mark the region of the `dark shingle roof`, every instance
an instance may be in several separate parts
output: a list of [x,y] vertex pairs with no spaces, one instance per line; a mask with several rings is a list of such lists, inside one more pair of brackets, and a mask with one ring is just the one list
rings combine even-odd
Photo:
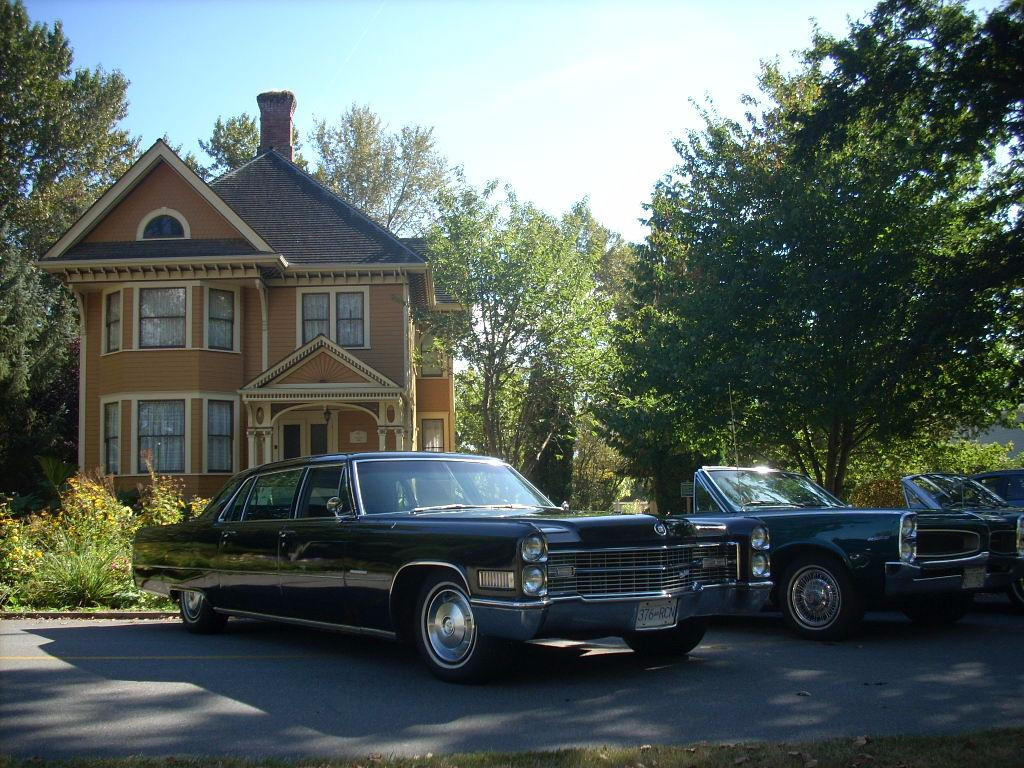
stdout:
[[[402,239],[403,243],[429,261],[428,247],[426,238],[418,237],[407,237]],[[450,304],[455,302],[454,298],[448,293],[442,290],[435,285],[435,302],[443,304]],[[414,284],[414,290],[424,291],[424,287],[419,285],[418,289]]]
[[248,241],[240,239],[170,239],[166,240],[148,240],[117,242],[78,243],[61,256],[60,260],[90,260],[110,258],[133,259],[164,259],[245,255],[259,253]]
[[357,209],[344,201],[303,171],[274,151],[268,151],[240,168],[228,173],[211,183],[212,189],[275,250],[293,264],[333,263],[377,265],[423,263],[425,258]]

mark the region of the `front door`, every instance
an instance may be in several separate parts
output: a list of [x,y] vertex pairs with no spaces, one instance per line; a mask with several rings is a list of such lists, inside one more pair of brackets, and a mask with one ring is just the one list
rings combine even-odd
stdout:
[[282,416],[276,428],[276,459],[290,459],[335,452],[337,451],[337,414],[333,413],[329,421],[325,421],[322,410],[313,412],[293,412]]

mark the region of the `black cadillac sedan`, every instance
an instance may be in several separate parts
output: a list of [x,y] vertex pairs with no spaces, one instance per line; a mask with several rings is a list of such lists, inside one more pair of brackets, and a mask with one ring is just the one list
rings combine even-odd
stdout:
[[685,654],[702,640],[707,616],[759,611],[771,591],[768,539],[755,521],[734,518],[728,527],[660,519],[647,515],[575,514],[554,504],[513,469],[500,460],[466,455],[418,453],[364,453],[327,455],[264,465],[236,475],[199,517],[179,524],[141,529],[135,540],[133,570],[139,588],[176,598],[185,628],[203,634],[221,630],[230,616],[264,619],[412,641],[435,676],[456,682],[482,679],[501,667],[510,643],[540,638],[622,636],[637,653]]

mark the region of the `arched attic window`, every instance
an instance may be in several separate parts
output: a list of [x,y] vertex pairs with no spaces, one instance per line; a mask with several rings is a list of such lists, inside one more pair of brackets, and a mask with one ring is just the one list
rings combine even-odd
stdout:
[[190,237],[190,229],[187,221],[179,212],[166,208],[161,208],[147,214],[140,222],[136,238],[140,240],[155,239],[186,239]]

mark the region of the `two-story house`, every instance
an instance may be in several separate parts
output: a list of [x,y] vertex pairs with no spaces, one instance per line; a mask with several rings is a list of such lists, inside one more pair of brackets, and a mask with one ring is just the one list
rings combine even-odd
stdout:
[[258,154],[251,162],[207,184],[162,141],[156,142],[47,252],[37,265],[63,280],[76,297],[81,319],[79,465],[113,475],[119,488],[135,487],[151,459],[158,472],[182,475],[187,492],[210,496],[231,472],[268,461],[327,452],[397,449],[452,450],[454,438],[454,398],[449,360],[438,359],[425,329],[416,326],[414,307],[457,309],[436,293],[421,241],[398,238],[294,165],[291,142],[295,97],[289,91],[260,94],[261,140]]

